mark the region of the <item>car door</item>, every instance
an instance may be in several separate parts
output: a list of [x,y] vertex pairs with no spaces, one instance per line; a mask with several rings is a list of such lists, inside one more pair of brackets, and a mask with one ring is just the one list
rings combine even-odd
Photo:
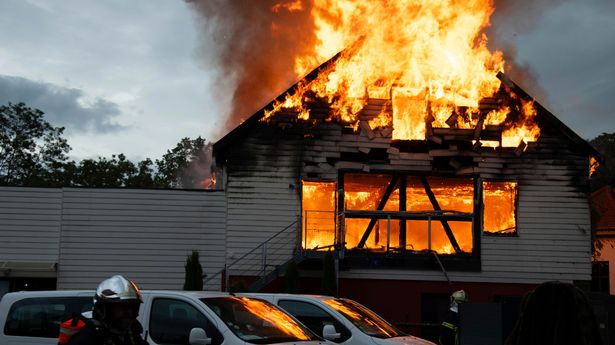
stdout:
[[151,345],[189,345],[188,341],[191,328],[201,328],[205,330],[207,334],[211,339],[211,345],[221,345],[224,340],[223,336],[217,328],[215,323],[200,310],[189,301],[170,297],[152,297],[151,304],[149,311],[148,324],[143,326],[147,332],[147,339]]
[[351,337],[351,331],[338,320],[328,312],[319,306],[311,302],[288,299],[281,299],[277,301],[277,305],[293,316],[306,326],[317,335],[322,336],[324,326],[328,324],[333,325],[338,333],[340,333],[340,338],[331,341],[341,344],[347,342]]

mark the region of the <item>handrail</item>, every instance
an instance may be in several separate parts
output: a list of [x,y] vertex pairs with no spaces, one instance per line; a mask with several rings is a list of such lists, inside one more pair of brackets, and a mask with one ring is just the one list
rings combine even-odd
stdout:
[[273,240],[278,236],[283,233],[290,228],[298,223],[298,220],[295,220],[283,229],[259,244],[255,247],[249,251],[245,253],[240,257],[236,259],[232,262],[220,270],[215,273],[204,281],[204,285],[205,285],[224,272],[227,271],[236,264],[255,252],[262,247]]

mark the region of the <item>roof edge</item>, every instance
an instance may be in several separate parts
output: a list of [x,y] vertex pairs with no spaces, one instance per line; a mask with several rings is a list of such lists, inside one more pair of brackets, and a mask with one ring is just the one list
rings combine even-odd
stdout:
[[319,74],[324,70],[328,68],[338,60],[348,49],[339,52],[331,58],[314,69],[304,77],[299,80],[289,88],[274,99],[251,116],[232,130],[213,145],[213,154],[215,158],[217,153],[223,152],[225,148],[248,131],[248,130],[265,116],[265,111],[272,108],[279,102],[284,102],[286,95],[294,93],[302,83],[309,83],[316,79]]
[[498,72],[497,77],[504,84],[513,91],[520,97],[527,101],[533,101],[539,113],[546,115],[546,119],[554,125],[567,137],[576,144],[579,145],[587,151],[599,161],[602,162],[602,155],[587,141],[581,137],[541,104],[533,97],[531,96],[517,84],[502,72]]

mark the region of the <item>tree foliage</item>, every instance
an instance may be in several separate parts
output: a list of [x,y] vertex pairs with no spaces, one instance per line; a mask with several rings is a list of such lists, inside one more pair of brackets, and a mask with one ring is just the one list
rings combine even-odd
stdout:
[[596,190],[606,185],[615,186],[615,133],[604,133],[599,136],[591,140],[590,143],[599,151],[602,156],[602,161],[595,174],[592,178],[591,184],[592,190]]
[[206,140],[199,136],[197,139],[184,138],[172,149],[167,151],[160,160],[156,160],[157,172],[154,182],[161,185],[166,184],[171,188],[201,188],[202,181],[208,176],[211,166],[211,144],[207,144]]
[[70,150],[70,146],[62,136],[64,128],[60,127],[54,127],[44,120],[44,114],[41,110],[29,108],[23,103],[14,104],[10,103],[5,106],[0,106],[0,184],[20,186],[24,185],[39,186],[45,185],[49,179],[61,179],[58,173],[63,171],[63,166],[68,158],[67,154]]
[[203,291],[203,280],[204,276],[203,274],[202,267],[199,261],[199,251],[193,250],[191,254],[187,256],[185,267],[185,279],[183,289],[187,291]]
[[211,143],[200,137],[194,139],[184,138],[172,149],[167,151],[161,158],[154,161],[148,158],[133,164],[123,153],[113,154],[110,158],[84,159],[78,162],[68,160],[68,154],[71,149],[63,135],[64,127],[54,127],[44,120],[44,114],[41,110],[29,108],[24,103],[10,104],[0,107],[0,185],[62,187],[120,187],[143,188],[204,188],[203,182],[211,173]]

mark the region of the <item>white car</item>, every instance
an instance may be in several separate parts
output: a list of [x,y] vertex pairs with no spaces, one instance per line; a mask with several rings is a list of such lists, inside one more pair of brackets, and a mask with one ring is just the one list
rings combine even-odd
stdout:
[[327,296],[266,293],[246,293],[241,295],[264,299],[282,308],[304,324],[314,332],[326,339],[342,345],[436,345],[430,341],[409,335],[404,334],[377,314],[354,300]]
[[[326,342],[280,309],[265,301],[246,297],[240,297],[225,293],[174,291],[152,291],[141,291],[143,299],[139,314],[139,320],[143,326],[145,336],[150,345],[162,344],[169,345],[238,345],[261,344],[324,345]],[[0,345],[12,345],[57,344],[59,324],[73,313],[82,313],[91,310],[94,291],[38,291],[9,293],[4,295],[0,303]]]

